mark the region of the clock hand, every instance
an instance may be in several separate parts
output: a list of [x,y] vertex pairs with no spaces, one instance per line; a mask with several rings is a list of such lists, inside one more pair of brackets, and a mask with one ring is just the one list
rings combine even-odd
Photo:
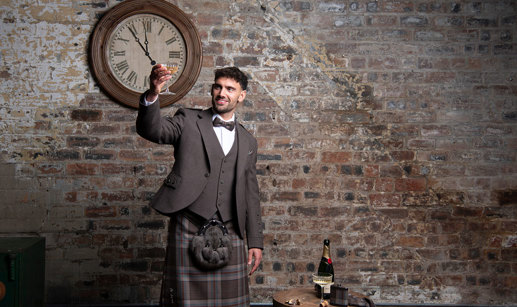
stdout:
[[[130,27],[128,28],[131,33],[134,37],[136,41],[140,46],[144,52],[145,55],[150,59],[151,63],[151,65],[155,65],[157,63],[151,57],[148,51],[144,47],[140,41],[140,40]],[[144,31],[145,33],[145,30]]]
[[151,65],[156,65],[156,61],[155,61],[151,58],[149,53],[148,50],[148,43],[147,32],[144,28],[145,46],[146,54],[149,58],[151,61]]
[[148,54],[148,42],[147,35],[147,31],[144,27],[144,31],[145,43],[144,41],[145,45],[145,49]]

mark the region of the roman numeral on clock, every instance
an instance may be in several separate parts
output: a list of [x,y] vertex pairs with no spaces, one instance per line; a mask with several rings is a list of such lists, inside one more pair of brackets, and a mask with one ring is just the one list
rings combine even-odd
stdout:
[[172,38],[166,41],[166,44],[169,45],[177,41],[177,38],[175,37]]
[[152,21],[148,20],[144,20],[143,23],[143,27],[145,32],[150,33],[152,32]]
[[116,64],[116,69],[121,72],[121,75],[125,74],[129,67],[129,63],[128,65],[127,60],[124,60]]
[[132,71],[128,76],[126,79],[129,83],[135,84],[137,80],[137,76],[136,72]]
[[129,26],[128,24],[128,29],[133,33],[136,35],[137,33],[138,35],[138,32],[134,24],[132,22]]
[[180,58],[181,54],[181,52],[179,51],[169,51],[169,58]]

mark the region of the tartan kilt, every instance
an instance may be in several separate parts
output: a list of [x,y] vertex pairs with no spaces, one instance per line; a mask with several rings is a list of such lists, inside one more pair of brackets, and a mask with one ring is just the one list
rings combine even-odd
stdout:
[[249,283],[247,269],[247,255],[244,242],[235,232],[232,222],[224,223],[231,238],[233,248],[231,258],[228,265],[217,270],[209,271],[198,269],[193,262],[189,249],[189,245],[193,237],[197,232],[200,226],[195,224],[183,214],[179,213],[172,216],[169,224],[168,241],[160,300],[160,306],[165,307],[219,307],[228,306],[249,307],[250,303],[249,294]]

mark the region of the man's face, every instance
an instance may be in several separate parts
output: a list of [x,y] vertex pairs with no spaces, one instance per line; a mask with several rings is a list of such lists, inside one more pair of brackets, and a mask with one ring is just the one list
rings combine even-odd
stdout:
[[214,111],[222,116],[226,120],[231,119],[232,116],[238,104],[243,101],[246,95],[246,91],[242,89],[239,83],[233,79],[224,77],[223,77],[216,80],[212,87],[212,104]]

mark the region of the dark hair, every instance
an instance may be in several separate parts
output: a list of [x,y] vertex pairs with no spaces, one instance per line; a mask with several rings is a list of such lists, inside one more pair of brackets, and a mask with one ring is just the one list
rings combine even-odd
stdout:
[[227,67],[215,70],[215,77],[214,81],[220,78],[230,78],[238,82],[243,90],[247,90],[248,78],[239,68],[235,67]]

